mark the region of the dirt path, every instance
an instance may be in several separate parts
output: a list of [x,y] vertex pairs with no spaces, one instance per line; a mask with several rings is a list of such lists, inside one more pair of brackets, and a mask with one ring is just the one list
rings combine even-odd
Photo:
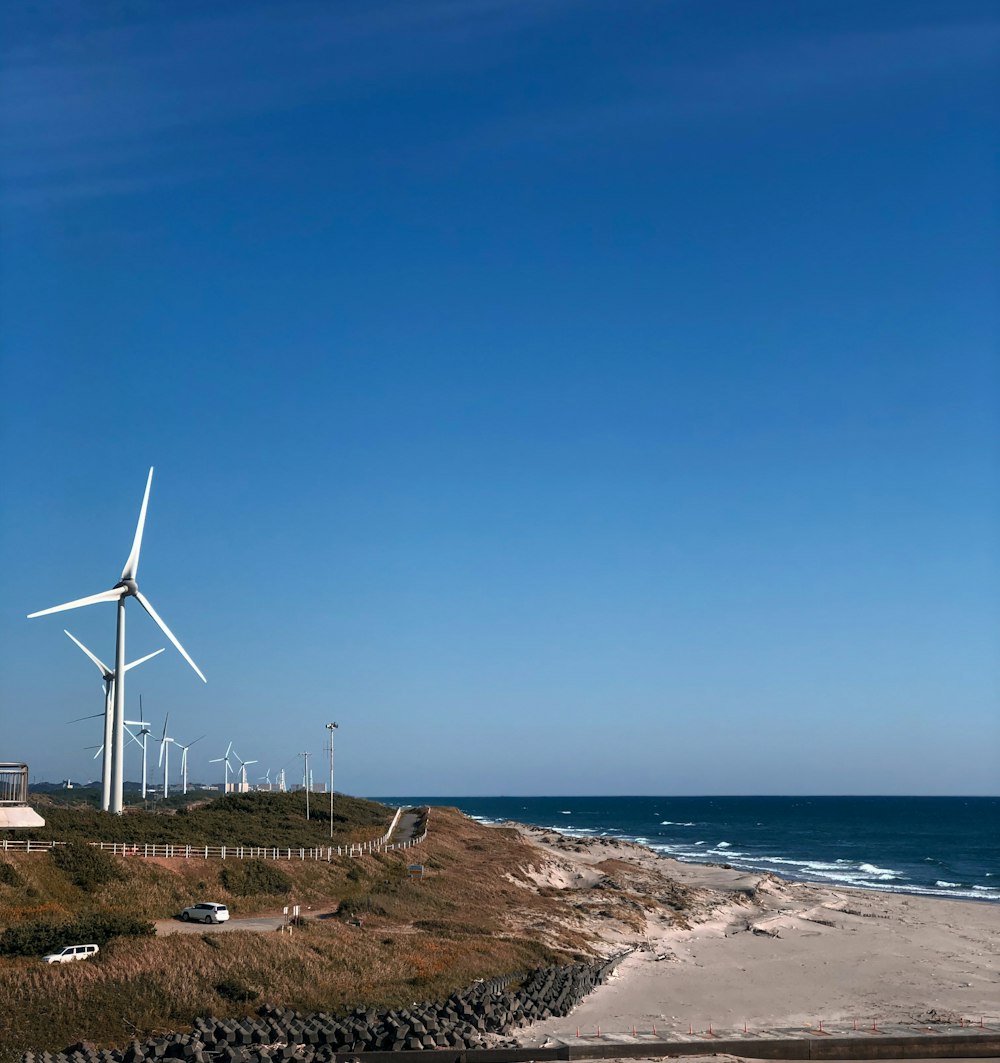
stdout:
[[[274,932],[285,923],[286,918],[281,911],[274,913],[265,913],[239,918],[232,918],[226,922],[220,924],[193,922],[185,922],[176,917],[171,919],[155,920],[156,935],[163,936],[178,933],[223,933],[236,931],[267,932]],[[336,912],[336,903],[332,907],[313,910],[305,908],[300,914],[307,919],[322,919],[329,918]]]

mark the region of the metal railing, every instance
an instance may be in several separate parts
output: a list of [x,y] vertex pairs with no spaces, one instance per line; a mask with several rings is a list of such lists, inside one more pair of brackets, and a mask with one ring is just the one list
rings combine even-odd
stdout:
[[[116,855],[144,857],[222,859],[307,860],[329,862],[336,856],[354,858],[373,853],[406,849],[425,841],[427,836],[426,821],[423,833],[418,837],[395,843],[388,842],[397,826],[404,809],[398,808],[387,832],[377,839],[340,846],[311,847],[269,847],[238,845],[206,846],[166,843],[90,842],[92,846]],[[45,841],[17,840],[2,838],[0,842],[0,851],[44,852],[68,843],[62,841]]]
[[28,764],[17,762],[0,762],[0,806],[21,805],[27,805],[28,783]]

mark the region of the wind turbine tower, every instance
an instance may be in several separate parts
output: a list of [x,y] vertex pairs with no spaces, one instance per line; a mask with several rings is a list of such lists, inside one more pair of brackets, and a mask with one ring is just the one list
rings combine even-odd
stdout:
[[153,472],[152,466],[149,472],[132,547],[118,582],[109,590],[29,614],[31,618],[102,602],[117,602],[115,676],[113,706],[113,738],[111,768],[111,788],[110,811],[120,815],[123,810],[124,705],[125,641],[125,601],[133,596],[202,680],[207,682],[203,674],[145,596],[138,590],[137,573]]
[[167,736],[167,722],[170,714],[167,714],[164,722],[162,735],[159,740],[161,744],[159,759],[159,764],[163,766],[163,798],[166,799],[169,794],[169,744],[177,744],[174,738]]
[[[111,670],[72,634],[64,628],[64,632],[102,672],[105,690],[105,716],[102,768],[102,811],[109,811],[111,799],[113,724],[113,707],[115,671]],[[160,649],[124,666],[125,673],[132,668],[151,659],[165,651]],[[145,751],[144,760],[143,796],[145,797]],[[145,750],[145,740],[143,744]]]

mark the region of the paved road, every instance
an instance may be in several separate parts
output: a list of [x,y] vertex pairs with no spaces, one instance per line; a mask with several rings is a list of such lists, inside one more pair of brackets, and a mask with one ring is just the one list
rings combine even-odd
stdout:
[[[157,935],[167,935],[177,933],[220,933],[236,931],[273,932],[285,923],[285,917],[281,911],[240,918],[233,918],[220,924],[193,922],[185,922],[177,918],[154,921]],[[303,908],[300,915],[308,919],[319,918],[328,918],[337,910],[335,902],[332,907],[312,908]]]
[[[236,931],[267,932],[274,932],[286,921],[282,912],[271,914],[264,914],[241,918],[232,918],[228,921],[220,924],[185,922],[176,918],[155,921],[156,933],[162,936],[177,933],[220,933]],[[418,815],[416,811],[410,810],[404,812],[390,841],[397,843],[409,840],[416,836],[417,831]],[[312,909],[304,910],[301,914],[308,918],[327,918],[337,909],[335,904],[332,908]]]

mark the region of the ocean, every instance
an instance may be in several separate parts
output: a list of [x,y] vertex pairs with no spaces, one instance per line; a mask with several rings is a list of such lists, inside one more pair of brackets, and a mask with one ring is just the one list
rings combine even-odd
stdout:
[[726,864],[747,871],[766,871],[791,879],[885,891],[1000,903],[1000,797],[410,797],[378,798],[388,803],[451,805],[485,824],[513,820],[578,836],[612,836],[641,843],[662,854],[687,862]]

